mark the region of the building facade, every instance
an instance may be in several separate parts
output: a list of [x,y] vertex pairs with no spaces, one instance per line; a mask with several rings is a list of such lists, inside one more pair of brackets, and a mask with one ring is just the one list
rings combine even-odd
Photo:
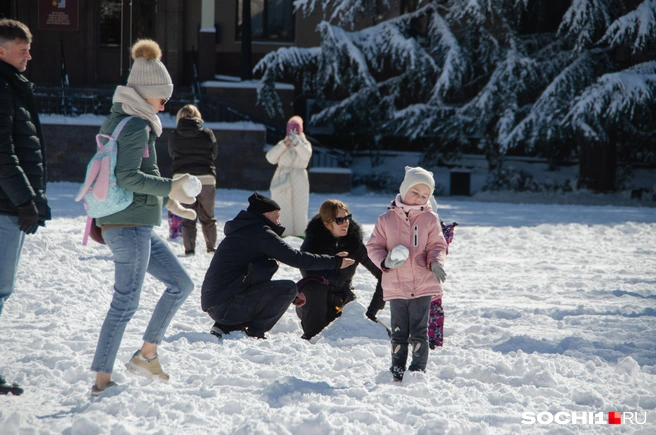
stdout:
[[[28,25],[34,36],[32,47],[33,59],[26,73],[30,80],[39,84],[60,85],[63,60],[70,86],[89,87],[109,85],[125,82],[131,63],[129,48],[138,38],[153,38],[159,43],[163,51],[163,61],[167,66],[176,85],[190,85],[194,72],[194,63],[200,80],[213,80],[216,75],[239,76],[242,62],[242,22],[243,0],[2,0],[0,8],[0,17],[16,19]],[[307,47],[317,46],[320,41],[316,29],[323,15],[320,9],[307,16],[294,12],[293,0],[250,0],[251,24],[251,65],[255,65],[266,54],[279,48],[292,46]],[[376,16],[363,17],[363,23],[398,14],[406,2],[399,0]]]

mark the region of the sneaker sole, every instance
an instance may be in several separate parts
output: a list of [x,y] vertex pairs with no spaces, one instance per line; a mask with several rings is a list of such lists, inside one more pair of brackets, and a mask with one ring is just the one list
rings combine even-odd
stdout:
[[168,379],[162,378],[159,374],[154,374],[148,370],[142,367],[135,365],[130,361],[124,364],[128,371],[135,375],[147,378],[155,381],[162,382],[168,382]]
[[102,395],[104,393],[110,388],[117,386],[117,385],[114,381],[110,381],[103,389],[98,389],[93,385],[91,391],[90,396],[93,397],[98,397]]

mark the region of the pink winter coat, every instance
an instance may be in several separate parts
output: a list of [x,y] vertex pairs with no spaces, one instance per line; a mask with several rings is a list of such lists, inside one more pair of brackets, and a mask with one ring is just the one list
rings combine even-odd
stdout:
[[392,202],[387,212],[378,217],[372,235],[367,244],[368,255],[375,264],[380,267],[390,251],[397,245],[403,245],[409,249],[409,257],[401,267],[394,269],[383,269],[382,282],[384,300],[401,299],[411,299],[429,295],[438,298],[442,297],[442,287],[431,271],[430,264],[436,261],[444,266],[447,244],[442,232],[438,215],[433,212],[429,204],[422,206],[409,206],[402,203],[398,194],[396,200]]

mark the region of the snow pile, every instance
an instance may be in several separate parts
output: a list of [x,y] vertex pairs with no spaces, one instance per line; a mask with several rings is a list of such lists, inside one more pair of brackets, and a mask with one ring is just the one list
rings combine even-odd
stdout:
[[[147,276],[138,312],[128,326],[114,370],[114,380],[120,385],[94,401],[88,395],[94,377],[89,369],[101,324],[111,299],[114,268],[108,248],[98,245],[80,246],[85,219],[81,206],[72,201],[80,185],[64,183],[48,185],[55,219],[26,240],[16,288],[1,317],[2,343],[0,373],[25,387],[23,396],[0,396],[0,429],[1,434],[62,433],[72,434],[323,433],[570,433],[603,432],[602,426],[583,424],[522,424],[523,412],[638,412],[640,422],[647,414],[646,424],[622,423],[622,433],[653,434],[656,430],[656,376],[654,271],[656,266],[656,208],[639,208],[506,204],[438,199],[440,218],[459,222],[445,265],[449,277],[444,285],[445,347],[430,352],[427,373],[408,373],[402,384],[391,382],[389,346],[384,328],[367,320],[363,314],[376,286],[370,273],[360,267],[354,278],[356,301],[346,306],[342,316],[311,342],[302,340],[299,320],[291,308],[262,342],[238,333],[228,334],[220,343],[208,332],[213,322],[200,309],[200,286],[212,256],[204,254],[183,258],[181,241],[171,242],[198,286],[176,315],[160,348],[161,363],[171,376],[170,383],[154,383],[128,374],[123,365],[141,344],[141,336],[163,286]],[[393,195],[340,195],[369,238],[377,215],[385,211]],[[216,213],[220,228],[243,208],[250,192],[218,190]],[[276,277],[299,280],[298,270],[282,265]],[[312,194],[309,209],[315,213],[328,195]],[[164,237],[169,232],[165,223],[155,231]],[[288,237],[289,242],[298,248],[302,240]],[[388,324],[388,308],[378,316]]]

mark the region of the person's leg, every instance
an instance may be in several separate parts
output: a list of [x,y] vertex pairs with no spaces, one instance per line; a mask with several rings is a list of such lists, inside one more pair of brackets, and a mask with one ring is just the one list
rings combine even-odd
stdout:
[[169,239],[175,239],[181,235],[181,218],[170,211],[168,211],[167,216],[168,216],[169,230]]
[[443,337],[444,313],[440,298],[431,302],[430,308],[428,328],[428,334],[429,348],[432,349],[443,346]]
[[262,283],[248,288],[248,298],[247,302],[251,309],[252,317],[248,325],[250,335],[261,337],[274,326],[286,311],[297,295],[297,287],[295,281],[285,280],[280,280]]
[[92,371],[98,372],[96,387],[103,388],[110,379],[116,357],[126,326],[138,308],[141,289],[145,276],[150,255],[150,235],[153,227],[145,226],[126,228],[111,228],[104,231],[103,236],[106,243],[113,255],[115,267],[115,278],[113,299],[101,329],[97,346],[91,367]]
[[398,367],[401,371],[405,371],[406,367],[408,348],[408,340],[410,328],[409,323],[408,300],[400,299],[395,299],[390,301],[391,322],[392,335],[391,339],[392,353],[392,368]]
[[302,306],[296,308],[296,313],[301,320],[301,324],[304,334],[304,338],[308,339],[313,337],[326,327],[328,323],[327,316],[328,308],[328,287],[318,282],[308,282],[303,289],[303,293],[306,298],[306,303]]
[[13,292],[18,264],[25,238],[25,233],[21,231],[18,226],[18,216],[0,215],[0,239],[3,245],[0,249],[0,315],[2,312],[4,303],[10,296]]
[[[185,254],[191,254],[195,253],[195,247],[196,241],[197,231],[196,227],[197,219],[192,220],[181,218],[182,235]],[[191,209],[198,213],[198,201],[192,204],[188,204],[182,205],[186,208]]]
[[[144,342],[156,345],[161,342],[172,319],[175,314],[194,288],[193,281],[176,256],[171,250],[166,242],[151,230],[150,241],[150,256],[147,271],[152,276],[166,285],[166,289],[159,300],[152,315],[143,337]],[[144,355],[148,357],[153,355]]]
[[430,308],[431,296],[425,296],[418,298],[409,300],[408,308],[410,333],[410,345],[412,349],[412,362],[409,368],[410,371],[425,371],[429,353],[427,328],[428,330],[428,317]]
[[157,352],[157,346],[162,340],[170,322],[181,305],[194,288],[193,282],[165,241],[160,238],[155,232],[151,232],[151,253],[147,272],[167,286],[166,290],[160,298],[152,315],[143,337],[144,342],[141,349],[137,351],[126,365],[127,369],[134,374],[162,381],[169,381],[169,375],[163,371]]
[[216,190],[215,186],[211,185],[203,185],[200,193],[197,198],[198,207],[197,208],[198,218],[201,224],[202,230],[206,244],[206,248],[208,252],[213,252],[216,250],[217,230],[217,225],[214,213]]
[[383,291],[380,278],[379,279],[373,296],[370,302],[366,313],[366,317],[373,321],[377,321],[377,313],[385,307],[385,302],[383,298]]
[[251,318],[251,313],[249,308],[246,304],[247,298],[244,293],[238,295],[234,298],[227,301],[222,304],[210,307],[207,311],[208,315],[215,321],[214,327],[220,328],[221,332],[227,334],[233,331],[240,330],[246,327]]

